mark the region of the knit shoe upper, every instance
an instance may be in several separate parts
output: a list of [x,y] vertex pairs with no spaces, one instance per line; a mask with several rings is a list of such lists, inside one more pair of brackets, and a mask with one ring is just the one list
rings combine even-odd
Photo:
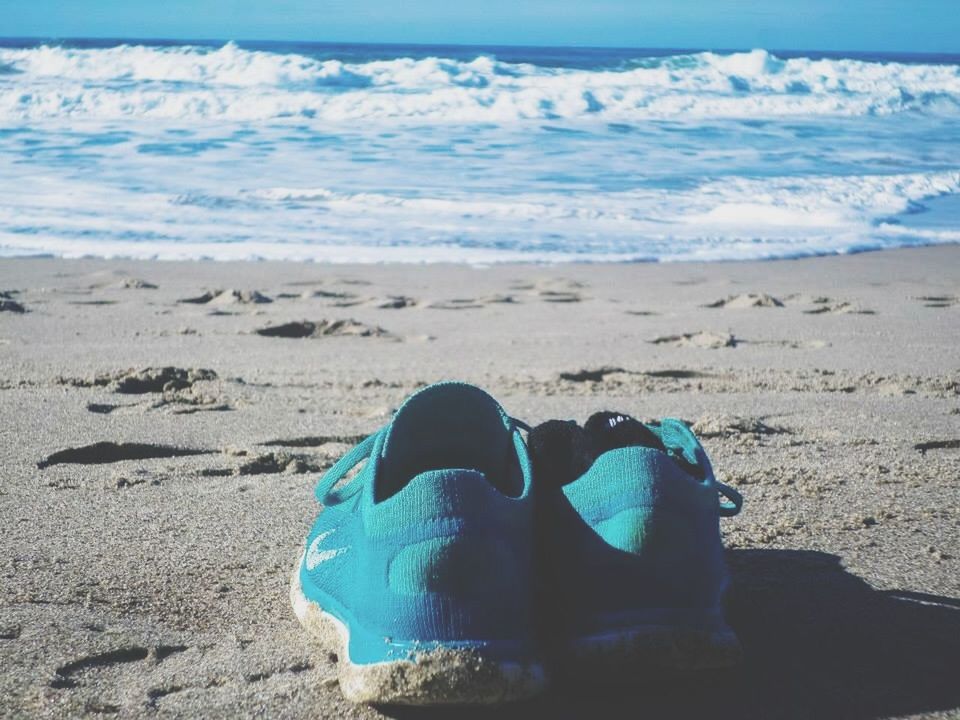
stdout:
[[[551,597],[557,598],[554,620],[568,638],[607,638],[651,628],[684,628],[726,632],[720,602],[728,581],[719,530],[719,516],[737,514],[741,503],[739,493],[717,481],[703,447],[681,421],[669,419],[647,426],[623,414],[605,413],[592,417],[585,428],[555,420],[534,429],[529,439],[543,505],[541,555]],[[733,501],[721,504],[718,492]]]
[[[364,441],[333,466],[315,491],[323,508],[308,536],[297,575],[304,598],[336,618],[349,632],[348,661],[356,665],[414,659],[426,649],[474,649],[490,659],[523,660],[532,654],[530,586],[532,567],[532,523],[531,468],[525,445],[514,422],[490,396],[475,387],[458,383],[438,383],[415,393],[399,408],[391,423]],[[347,470],[366,459],[366,463],[351,481],[342,482]]]

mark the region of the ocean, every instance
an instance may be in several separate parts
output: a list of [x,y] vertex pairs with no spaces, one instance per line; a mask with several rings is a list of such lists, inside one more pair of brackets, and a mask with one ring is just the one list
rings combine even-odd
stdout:
[[660,261],[768,259],[960,241],[960,55],[847,54],[798,52],[361,45],[314,43],[0,40],[0,256],[42,255],[149,258],[277,259],[343,262]]

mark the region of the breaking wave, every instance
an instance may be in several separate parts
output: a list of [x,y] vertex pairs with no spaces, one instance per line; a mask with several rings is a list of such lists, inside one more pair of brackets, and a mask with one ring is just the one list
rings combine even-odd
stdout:
[[25,48],[0,48],[0,119],[38,120],[58,118],[264,121],[291,117],[322,122],[397,120],[425,123],[478,122],[595,118],[617,123],[644,119],[886,115],[907,112],[941,114],[960,114],[960,69],[956,65],[864,61],[855,59],[780,58],[764,50],[727,54],[705,52],[659,57],[640,57],[614,67],[587,69],[504,62],[483,54],[471,60],[438,57],[373,60],[354,62],[297,54],[244,49],[230,42],[221,47],[128,45],[86,49],[49,45]]

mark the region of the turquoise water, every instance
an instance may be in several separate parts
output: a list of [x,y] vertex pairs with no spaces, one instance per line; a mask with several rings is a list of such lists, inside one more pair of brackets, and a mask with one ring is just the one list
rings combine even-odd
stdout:
[[373,46],[260,43],[55,42],[0,40],[0,255],[38,254],[176,258],[264,258],[343,261],[421,261],[716,260],[784,257],[960,241],[956,198],[960,193],[960,56],[624,50]]

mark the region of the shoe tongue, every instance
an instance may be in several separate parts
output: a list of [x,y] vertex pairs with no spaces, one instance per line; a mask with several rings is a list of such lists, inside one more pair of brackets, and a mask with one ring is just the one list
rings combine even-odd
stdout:
[[552,485],[561,486],[569,484],[587,472],[599,456],[611,450],[634,446],[643,446],[665,451],[665,447],[656,434],[631,416],[619,412],[604,411],[596,413],[581,427],[573,421],[550,420],[540,425],[531,432],[528,440],[537,476]]
[[[498,403],[487,393],[471,385],[450,382],[431,385],[408,398],[396,413],[385,438],[378,473],[378,497],[385,498],[397,492],[415,476],[429,471],[459,468],[476,470],[487,476],[494,485],[504,476],[510,456],[516,461],[511,431],[512,423]],[[502,481],[508,484],[515,481],[511,479]]]
[[528,443],[538,483],[551,486],[562,486],[571,483],[588,470],[597,457],[591,437],[575,421],[549,420],[532,429],[528,437]]
[[634,446],[650,447],[662,451],[666,451],[664,444],[658,436],[645,425],[631,416],[623,413],[608,411],[602,411],[591,416],[584,426],[586,431],[591,438],[596,454],[599,455],[610,450]]

